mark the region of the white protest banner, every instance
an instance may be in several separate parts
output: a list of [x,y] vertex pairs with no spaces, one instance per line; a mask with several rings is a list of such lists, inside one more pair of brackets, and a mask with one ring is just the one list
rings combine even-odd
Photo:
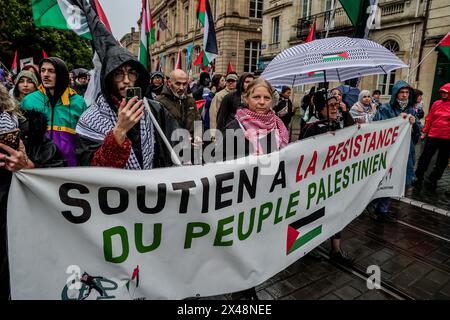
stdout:
[[[284,269],[343,228],[359,215],[371,200],[378,197],[403,195],[411,133],[410,124],[399,118],[344,129],[294,143],[279,152],[268,155],[209,165],[158,169],[147,171],[131,171],[103,168],[37,169],[16,173],[11,187],[8,210],[8,233],[12,299],[176,299],[199,296],[208,296],[238,291],[260,284]],[[275,168],[272,174],[262,174],[262,167],[269,163]]]

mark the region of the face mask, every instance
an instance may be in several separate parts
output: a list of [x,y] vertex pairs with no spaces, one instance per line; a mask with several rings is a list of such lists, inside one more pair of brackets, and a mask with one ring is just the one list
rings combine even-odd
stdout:
[[408,106],[408,101],[402,101],[398,99],[397,100],[397,101],[400,107],[401,111],[404,111]]

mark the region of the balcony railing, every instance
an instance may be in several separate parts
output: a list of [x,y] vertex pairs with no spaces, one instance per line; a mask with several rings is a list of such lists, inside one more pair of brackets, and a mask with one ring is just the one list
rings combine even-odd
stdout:
[[383,17],[390,16],[403,13],[405,9],[405,3],[403,2],[398,2],[400,3],[396,3],[384,5],[381,8],[381,16]]
[[328,24],[330,24],[330,31],[345,30],[352,28],[351,22],[343,8],[336,8],[333,22],[332,19],[333,10],[326,11],[318,14],[312,15],[308,17],[298,19],[297,30],[297,38],[300,39],[304,38],[308,35],[310,28],[314,21],[316,21],[316,34],[321,36],[325,34],[327,29]]

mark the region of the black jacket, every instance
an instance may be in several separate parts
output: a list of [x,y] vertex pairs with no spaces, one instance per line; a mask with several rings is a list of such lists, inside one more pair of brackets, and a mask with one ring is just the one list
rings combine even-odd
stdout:
[[[47,130],[47,117],[42,113],[33,110],[31,111],[22,111],[25,119],[20,121],[19,128],[21,131],[21,140],[23,141],[28,158],[34,163],[36,168],[57,167],[63,167],[67,165],[66,161],[61,152],[53,142],[45,135]],[[4,168],[0,168],[0,202],[8,191],[11,181],[12,173]]]
[[[236,159],[248,156],[254,153],[254,147],[246,137],[244,131],[236,118],[227,124],[227,125],[223,131],[223,135],[221,140],[216,142],[215,155],[217,161],[223,161]],[[272,150],[272,146],[276,146],[276,137],[273,131],[259,141],[264,154],[268,154],[277,150]],[[234,143],[232,152],[231,153],[230,143]],[[234,131],[234,137],[226,134],[230,134]],[[228,147],[230,150],[226,149],[228,144],[230,144]],[[229,141],[234,138],[233,142]]]
[[283,116],[279,116],[280,118],[283,122],[287,129],[288,128],[291,121],[293,114],[293,106],[292,102],[289,98],[285,98],[281,95],[280,94],[280,99],[278,105],[273,108],[274,112],[278,113],[286,107],[287,107],[287,113]]
[[242,95],[244,92],[244,82],[246,78],[251,77],[255,77],[250,73],[243,73],[239,79],[236,91],[234,91],[225,96],[222,101],[217,115],[217,130],[223,131],[229,122],[234,120],[237,110],[243,107]]
[[331,121],[330,123],[327,119],[322,119],[318,121],[306,124],[302,130],[300,139],[304,139],[310,137],[328,132],[337,130],[354,125],[354,121],[349,111],[345,111],[347,112],[343,112],[344,124],[342,128],[340,123],[336,121]]

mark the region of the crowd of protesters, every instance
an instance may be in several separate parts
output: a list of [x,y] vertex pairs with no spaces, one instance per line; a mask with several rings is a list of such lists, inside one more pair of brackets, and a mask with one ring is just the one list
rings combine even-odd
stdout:
[[[174,166],[167,144],[176,129],[186,129],[194,147],[200,147],[206,143],[193,127],[196,122],[203,123],[202,129],[212,129],[212,140],[226,159],[272,153],[285,147],[291,142],[358,124],[400,117],[408,120],[413,128],[408,160],[406,184],[420,187],[431,158],[438,151],[438,159],[428,181],[435,188],[448,163],[450,155],[450,83],[440,88],[440,99],[431,106],[423,130],[419,120],[425,116],[421,91],[400,80],[394,85],[390,101],[382,105],[379,91],[361,90],[354,102],[349,102],[341,88],[329,90],[311,90],[302,100],[300,117],[295,116],[296,109],[290,98],[294,89],[286,85],[279,93],[265,80],[252,73],[215,74],[212,78],[208,72],[201,72],[198,81],[192,81],[183,70],[173,70],[168,76],[159,71],[149,74],[142,64],[124,48],[118,48],[102,63],[101,91],[92,105],[87,106],[83,98],[91,75],[85,68],[69,71],[64,61],[55,57],[43,59],[37,67],[27,66],[14,78],[15,82],[3,72],[0,87],[0,133],[20,128],[20,146],[15,149],[0,143],[0,220],[1,240],[0,247],[1,267],[0,272],[1,298],[8,298],[9,290],[6,232],[6,204],[12,173],[20,170],[40,167],[95,166],[139,170]],[[389,210],[390,198],[374,200],[368,207],[371,216],[377,221],[390,222],[396,221]],[[233,154],[226,154],[226,130],[231,130],[245,142],[242,152],[234,150]],[[340,233],[332,236],[331,257],[344,263],[352,264],[341,248]],[[415,173],[415,146],[422,139],[426,142]],[[127,99],[127,89],[131,87],[139,87],[144,97],[137,96]],[[243,293],[246,298],[255,298],[256,292],[252,289]],[[149,117],[152,113],[157,123]]]

